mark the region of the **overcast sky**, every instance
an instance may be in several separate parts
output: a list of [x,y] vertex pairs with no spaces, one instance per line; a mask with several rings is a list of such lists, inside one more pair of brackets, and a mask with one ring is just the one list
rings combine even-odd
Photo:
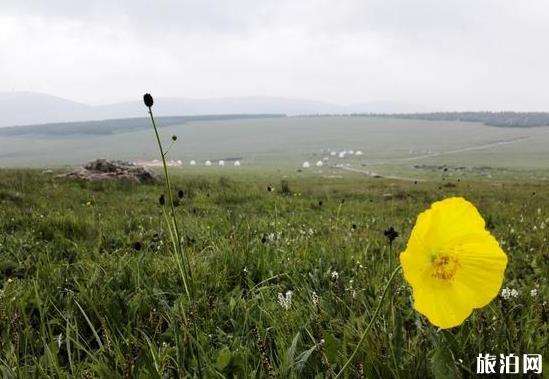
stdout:
[[0,91],[40,91],[91,104],[138,99],[145,90],[159,96],[200,98],[262,95],[321,100],[342,104],[387,100],[455,110],[478,109],[549,110],[549,1],[545,0],[258,0],[100,0],[86,1],[64,0],[0,0]]

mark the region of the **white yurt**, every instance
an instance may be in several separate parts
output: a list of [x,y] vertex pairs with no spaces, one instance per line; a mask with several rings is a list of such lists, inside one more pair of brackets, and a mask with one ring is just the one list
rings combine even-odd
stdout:
[[222,167],[226,164],[225,163],[224,160],[219,160],[218,165]]
[[234,162],[234,166],[237,167],[239,167],[241,165],[239,161],[238,160]]
[[196,165],[196,161],[194,160],[192,160],[188,163],[192,166],[195,166]]
[[302,165],[303,168],[308,168],[310,167],[310,163],[307,161],[305,161]]
[[316,162],[316,166],[318,167],[322,167],[323,166],[323,162],[320,160]]
[[206,162],[205,160],[205,166],[211,166],[212,165],[211,161],[207,160]]

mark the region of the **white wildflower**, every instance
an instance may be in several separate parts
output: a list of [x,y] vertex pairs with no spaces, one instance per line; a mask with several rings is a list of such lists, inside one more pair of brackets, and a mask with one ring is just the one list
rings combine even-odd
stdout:
[[538,293],[538,292],[537,288],[535,288],[531,290],[530,293],[531,297],[536,297]]
[[504,300],[509,300],[511,297],[516,298],[518,297],[519,293],[516,289],[511,289],[507,287],[506,287],[502,289],[501,295]]
[[319,304],[319,300],[320,300],[318,295],[315,290],[314,292],[313,290],[311,297],[312,297],[312,301],[314,305],[318,305]]
[[278,293],[278,302],[283,309],[288,310],[291,306],[291,304],[293,292],[289,290],[283,295],[282,293]]
[[338,280],[339,278],[339,274],[338,272],[334,270],[334,271],[331,272],[331,278],[334,280]]

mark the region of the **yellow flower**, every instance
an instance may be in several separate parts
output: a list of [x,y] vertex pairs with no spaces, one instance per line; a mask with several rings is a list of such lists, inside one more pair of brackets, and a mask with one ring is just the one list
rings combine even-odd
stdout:
[[441,328],[450,328],[460,325],[471,314],[473,309],[483,307],[491,302],[498,294],[503,281],[503,276],[507,263],[507,257],[496,240],[485,228],[485,222],[473,204],[462,198],[456,197],[433,203],[431,207],[419,215],[410,237],[405,251],[399,255],[405,278],[413,288],[414,308],[427,317],[432,324]]

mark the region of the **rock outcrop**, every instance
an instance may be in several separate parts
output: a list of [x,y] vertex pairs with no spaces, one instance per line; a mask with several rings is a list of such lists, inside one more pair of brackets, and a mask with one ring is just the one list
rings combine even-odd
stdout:
[[143,166],[137,165],[132,162],[122,161],[114,161],[103,159],[98,159],[88,163],[82,167],[65,175],[65,176],[90,181],[110,180],[123,181],[141,184],[150,183],[154,183],[159,180],[159,176],[153,171]]

